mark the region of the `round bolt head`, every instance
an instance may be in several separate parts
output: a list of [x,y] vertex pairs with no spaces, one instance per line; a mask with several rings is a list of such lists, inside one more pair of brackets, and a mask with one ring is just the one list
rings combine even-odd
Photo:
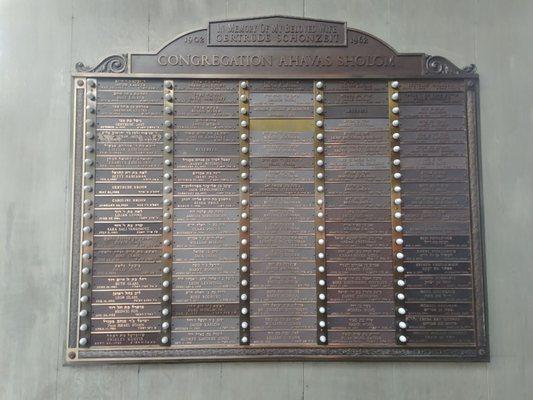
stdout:
[[393,133],[392,138],[396,140],[400,138],[400,134],[398,132],[394,132],[396,133]]
[[87,310],[84,309],[80,311],[79,314],[80,317],[86,317],[88,314]]
[[89,240],[83,240],[82,242],[82,246],[85,247],[87,247],[91,245],[93,243]]
[[83,269],[82,267],[82,274],[85,275],[89,274],[90,270],[88,267],[84,267]]
[[407,337],[403,335],[400,335],[398,338],[398,340],[402,343],[406,343],[407,341]]
[[405,286],[405,281],[400,279],[400,280],[397,281],[397,285],[401,287]]
[[243,106],[240,110],[240,112],[242,115],[246,115],[248,112],[246,108],[244,107]]
[[242,128],[243,127],[247,127],[248,126],[248,122],[246,120],[242,120],[240,124]]
[[248,271],[248,267],[245,265],[244,264],[241,268],[242,273],[243,272],[247,272]]
[[165,316],[169,314],[169,309],[165,308],[162,310],[162,315],[166,315]]
[[324,217],[324,213],[322,212],[318,212],[317,215],[318,218],[323,218]]
[[246,133],[242,133],[240,136],[240,139],[243,140],[243,141],[248,139],[248,135]]
[[86,137],[89,139],[93,139],[94,137],[94,132],[92,131],[87,131],[86,133]]
[[391,98],[393,101],[397,101],[399,98],[399,94],[400,93],[396,92],[391,95]]
[[245,89],[249,86],[248,85],[246,81],[241,81],[240,83],[240,87],[244,89]]
[[89,284],[88,282],[84,282],[81,284],[81,288],[83,289],[87,289],[89,288]]
[[84,202],[83,202],[85,206],[91,206],[93,203],[91,199],[85,199]]
[[320,159],[319,160],[318,159],[316,163],[318,166],[322,166],[324,165],[324,161]]
[[162,323],[162,329],[166,329],[165,330],[169,328],[170,324],[166,321]]
[[241,314],[246,315],[248,313],[248,309],[245,307],[244,306],[241,310]]
[[391,83],[391,87],[395,89],[399,87],[399,83],[398,81],[394,81]]
[[320,341],[321,343],[325,343],[327,340],[326,336],[322,335],[321,337],[320,335]]
[[96,87],[96,83],[93,79],[89,79],[87,82],[89,87],[93,87],[92,88]]
[[320,286],[325,286],[326,283],[325,280],[319,280],[319,282],[318,282]]
[[164,226],[163,228],[163,232],[167,233],[171,231],[171,228],[168,226]]
[[398,193],[401,192],[401,186],[396,186],[393,188],[394,192]]
[[316,109],[316,113],[319,114],[323,114],[324,110],[323,107],[317,107]]
[[248,327],[248,323],[245,321],[244,320],[241,324],[241,328],[243,329],[247,329]]
[[399,107],[395,106],[397,107],[393,107],[391,110],[392,113],[395,114],[399,114],[400,110]]
[[241,201],[241,205],[243,206],[247,206],[248,202],[246,199],[242,199]]
[[326,326],[326,322],[324,321],[320,321],[319,324],[320,327],[323,328]]
[[165,165],[169,166],[172,165],[172,161],[169,159],[167,159],[164,161]]
[[405,271],[404,267],[401,265],[400,265],[396,267],[397,272],[402,273]]
[[248,244],[248,240],[244,238],[241,240],[241,244],[243,245],[247,245]]
[[318,199],[317,202],[318,205],[322,205],[324,203],[323,199]]
[[165,81],[164,86],[166,87],[164,88],[170,89],[174,86],[173,85],[171,81]]
[[325,240],[321,238],[321,239],[318,240],[318,244],[320,245],[324,245],[325,241]]
[[319,295],[319,299],[321,300],[325,300],[326,298],[325,294],[324,293],[320,293]]
[[173,113],[173,109],[170,107],[165,107],[164,110],[165,114],[168,114],[169,115]]
[[244,260],[246,260],[248,257],[247,253],[242,253],[241,255],[241,259]]
[[169,281],[165,280],[165,282],[164,280],[162,284],[164,288],[169,287],[170,283]]
[[87,331],[88,327],[87,324],[82,324],[81,326],[80,324],[80,328],[79,326],[80,331]]
[[241,226],[241,231],[243,232],[247,232],[248,229],[247,226]]
[[403,245],[404,242],[402,238],[399,238],[395,240],[396,244],[401,245]]
[[240,97],[240,101],[242,102],[246,102],[248,101],[248,97],[244,94],[243,93]]
[[163,336],[161,339],[161,341],[163,344],[167,344],[169,340],[167,336]]
[[398,300],[405,300],[405,295],[402,293],[398,293],[396,297],[397,297]]
[[89,106],[86,107],[87,113],[92,114],[96,113],[95,112],[95,108],[94,107],[89,105]]
[[97,97],[93,94],[95,93],[89,92],[87,96],[89,100],[94,101],[96,98]]
[[405,308],[401,307],[397,309],[398,313],[398,314],[403,315],[407,314],[406,313],[406,312]]
[[92,192],[93,188],[91,187],[93,186],[87,185],[83,187],[83,190],[87,192]]
[[167,266],[165,266],[162,271],[163,273],[168,274],[170,272],[170,268]]
[[248,338],[245,336],[244,335],[241,339],[242,344],[243,343],[247,343],[248,342]]
[[172,134],[170,132],[166,132],[164,135],[165,139],[170,140],[172,139]]
[[241,166],[247,166],[248,163],[246,159],[244,159],[240,161]]
[[323,147],[319,146],[320,147],[317,147],[316,151],[319,153],[323,153],[324,150]]
[[319,232],[323,232],[324,230],[324,226],[321,225],[317,227],[317,229]]
[[401,173],[397,172],[395,173],[393,174],[395,175],[393,175],[395,179],[401,179],[401,175],[402,177]]
[[241,281],[241,285],[243,286],[247,286],[248,285],[248,281],[244,279]]
[[401,320],[398,324],[399,328],[402,329],[406,329],[407,327],[407,326],[406,322],[402,321]]
[[394,202],[396,205],[400,205],[402,202],[401,198],[398,198],[394,200]]
[[320,312],[318,313],[324,314],[326,311],[325,307],[320,307],[318,311]]
[[242,179],[246,179],[248,178],[248,174],[245,172],[244,172],[240,174],[241,178]]
[[318,192],[323,192],[324,189],[323,186],[318,186],[317,189]]
[[87,344],[87,340],[86,338],[82,338],[79,340],[79,344],[82,346],[85,346]]
[[166,93],[164,97],[166,101],[171,102],[172,102],[173,98],[171,94],[170,93]]
[[163,239],[163,245],[168,246],[172,243],[171,242],[169,239],[165,239],[164,241]]
[[399,225],[397,226],[395,226],[395,231],[397,232],[401,232],[403,231],[403,227]]
[[396,212],[395,211],[394,216],[396,219],[400,219],[402,216],[403,215],[399,212]]
[[164,296],[163,294],[162,300],[166,302],[170,300],[170,299],[169,295],[165,294]]
[[322,94],[317,94],[315,98],[315,100],[319,102],[323,101],[323,97]]
[[164,126],[167,127],[172,127],[172,121],[168,120],[165,120],[164,122]]
[[93,229],[89,226],[84,226],[86,227],[82,227],[84,228],[82,229],[84,233],[90,233],[92,230]]
[[396,153],[400,151],[400,146],[393,146],[392,150],[394,151],[392,152],[396,152]]
[[88,302],[89,299],[88,296],[84,295],[85,296],[81,296],[80,301],[81,303],[85,303]]
[[241,152],[244,154],[247,154],[248,152],[248,147],[244,146],[241,148]]
[[247,300],[248,296],[247,298],[247,294],[242,294],[240,297],[242,301],[243,301]]
[[323,121],[321,120],[317,120],[316,122],[316,126],[319,127],[323,127]]
[[323,266],[319,266],[318,269],[319,272],[321,273],[325,272],[325,267]]
[[400,121],[398,120],[393,120],[392,122],[392,126],[397,127],[400,125]]
[[324,87],[324,83],[322,81],[318,81],[315,86],[317,87],[315,88],[322,89]]
[[317,140],[323,140],[324,136],[322,133],[318,133],[316,136]]

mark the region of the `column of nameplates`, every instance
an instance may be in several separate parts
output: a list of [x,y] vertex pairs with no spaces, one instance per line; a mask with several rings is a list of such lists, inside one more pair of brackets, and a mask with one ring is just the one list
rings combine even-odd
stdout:
[[403,251],[403,229],[401,220],[402,216],[401,209],[402,205],[401,192],[400,149],[399,143],[400,137],[400,120],[399,118],[400,110],[398,106],[399,94],[399,81],[393,81],[388,84],[388,109],[391,147],[391,201],[392,223],[392,242],[394,285],[394,296],[396,315],[395,324],[397,344],[407,344],[406,323],[405,292],[404,294],[405,281],[403,261],[404,256]]
[[85,115],[85,132],[84,137],[83,196],[82,231],[82,246],[81,269],[79,293],[79,321],[78,325],[79,329],[78,340],[79,345],[85,347],[90,345],[91,299],[92,264],[93,260],[94,200],[95,145],[96,89],[96,80],[92,79],[86,81],[87,89]]
[[249,215],[250,211],[249,200],[249,105],[249,87],[247,81],[241,81],[239,87],[240,130],[240,191],[240,223],[239,227],[240,231],[239,240],[240,277],[239,292],[240,300],[240,344],[245,345],[250,342],[250,318],[249,314],[250,306],[250,294],[249,285],[250,277],[249,264],[250,248]]
[[164,118],[163,127],[163,187],[162,202],[163,206],[162,247],[161,316],[161,345],[171,345],[170,332],[172,320],[171,306],[172,290],[172,263],[173,241],[172,237],[173,205],[173,124],[173,100],[174,94],[173,81],[167,80],[164,83],[164,101],[163,112]]
[[314,176],[315,188],[315,253],[317,309],[317,343],[323,345],[327,344],[327,308],[326,246],[325,241],[326,237],[325,226],[325,206],[324,202],[325,182],[324,141],[324,84],[321,80],[314,82],[314,110],[315,132],[314,142],[315,156]]

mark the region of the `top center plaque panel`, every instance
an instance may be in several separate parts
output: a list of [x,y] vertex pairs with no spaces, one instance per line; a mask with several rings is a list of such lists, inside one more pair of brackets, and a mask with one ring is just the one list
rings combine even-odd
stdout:
[[488,360],[477,160],[477,76],[472,65],[461,70],[444,58],[417,54],[399,54],[381,40],[339,22],[276,16],[209,23],[208,28],[183,34],[154,54],[112,55],[93,68],[78,63],[73,82],[73,125],[74,143],[72,249],[67,355],[68,362],[123,361],[347,359],[424,360]]

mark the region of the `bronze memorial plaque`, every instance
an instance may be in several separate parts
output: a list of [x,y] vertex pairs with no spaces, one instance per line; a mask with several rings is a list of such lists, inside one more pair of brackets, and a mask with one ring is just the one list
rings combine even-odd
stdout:
[[460,69],[445,58],[418,53],[400,54],[380,39],[340,22],[275,16],[212,22],[207,27],[181,35],[153,54],[112,55],[93,68],[78,62],[73,79],[73,203],[70,299],[66,360],[71,363],[218,360],[426,360],[487,361],[488,348],[478,156],[478,78],[473,65]]

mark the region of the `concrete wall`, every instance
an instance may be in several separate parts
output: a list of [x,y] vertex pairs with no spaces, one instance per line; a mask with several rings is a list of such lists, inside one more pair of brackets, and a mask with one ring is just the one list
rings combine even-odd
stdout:
[[[531,144],[533,120],[532,77],[533,1],[529,0],[339,0],[246,0],[151,1],[147,0],[0,0],[0,399],[313,399],[393,399],[398,400],[469,399],[532,399],[533,385],[532,285],[533,265],[531,254],[533,190]],[[489,364],[415,363],[232,363],[63,367],[63,357],[67,295],[68,227],[70,73],[76,61],[92,63],[109,54],[134,51],[153,51],[180,32],[203,26],[212,19],[276,14],[346,20],[349,26],[372,32],[403,52],[420,51],[445,56],[459,65],[477,63],[481,79],[481,126],[490,330],[492,360]]]

